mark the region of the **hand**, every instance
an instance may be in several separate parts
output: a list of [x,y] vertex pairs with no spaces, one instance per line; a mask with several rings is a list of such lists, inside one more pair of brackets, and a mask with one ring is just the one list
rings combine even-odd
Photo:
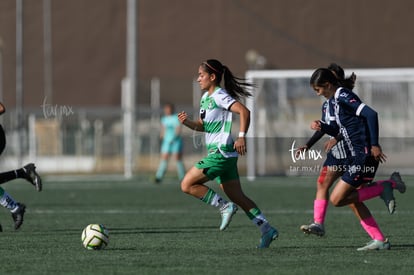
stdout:
[[184,123],[188,118],[188,116],[186,112],[182,111],[183,112],[178,113],[178,118],[180,122],[180,123],[184,124]]
[[381,163],[385,162],[387,158],[387,156],[382,152],[382,148],[379,146],[372,146],[371,149],[371,154],[374,158],[376,160],[380,162]]
[[333,138],[329,139],[329,140],[325,142],[324,146],[325,152],[329,152],[337,143],[337,140],[334,138]]
[[310,127],[311,127],[312,130],[321,131],[321,122],[318,120],[316,120],[312,122]]
[[242,156],[246,154],[247,151],[245,139],[244,137],[238,137],[234,144],[234,148],[238,153],[238,154],[242,155]]

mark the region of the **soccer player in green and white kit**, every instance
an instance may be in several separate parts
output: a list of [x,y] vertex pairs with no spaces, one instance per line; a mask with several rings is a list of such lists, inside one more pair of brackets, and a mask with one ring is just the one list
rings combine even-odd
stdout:
[[[222,218],[220,230],[225,230],[238,209],[237,205],[243,209],[247,215],[260,230],[262,235],[258,248],[267,248],[273,240],[278,237],[278,231],[271,226],[256,204],[243,193],[240,182],[237,165],[238,155],[245,155],[247,151],[245,137],[250,121],[250,111],[238,100],[242,97],[251,96],[249,92],[243,89],[252,85],[233,75],[227,66],[222,65],[218,60],[211,59],[204,62],[199,66],[197,79],[202,91],[205,91],[200,102],[200,118],[195,121],[189,120],[188,116],[184,111],[178,114],[179,121],[191,129],[205,133],[205,137],[208,155],[192,167],[186,174],[181,183],[182,191],[195,197],[212,206],[219,208]],[[209,180],[216,180],[231,201],[227,201],[214,191],[205,185]],[[234,142],[231,133],[233,112],[240,115],[240,127],[238,137]],[[219,85],[224,77],[224,89]]]

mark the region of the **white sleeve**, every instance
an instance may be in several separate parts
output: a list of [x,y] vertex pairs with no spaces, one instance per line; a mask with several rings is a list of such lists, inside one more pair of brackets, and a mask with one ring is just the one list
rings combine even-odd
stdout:
[[222,108],[228,110],[231,106],[233,104],[237,101],[236,100],[223,90],[221,90],[217,92],[217,96],[215,99],[217,105]]

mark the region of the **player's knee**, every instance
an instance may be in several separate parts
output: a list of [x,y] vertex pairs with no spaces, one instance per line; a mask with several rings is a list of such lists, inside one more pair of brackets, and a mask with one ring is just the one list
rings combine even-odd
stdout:
[[341,201],[342,202],[340,198],[336,196],[332,196],[331,194],[330,199],[330,200],[333,206],[334,205],[336,207],[342,206],[342,205]]
[[181,191],[184,193],[189,194],[191,189],[191,185],[186,182],[184,178],[181,182]]

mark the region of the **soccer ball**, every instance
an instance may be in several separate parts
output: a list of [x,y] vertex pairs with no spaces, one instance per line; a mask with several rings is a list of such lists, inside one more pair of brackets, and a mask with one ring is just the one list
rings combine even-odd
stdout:
[[82,238],[81,236],[83,246],[87,249],[90,250],[99,250],[104,248],[108,245],[109,239],[109,232],[103,225],[99,224],[89,224],[89,225],[85,227],[82,233]]

